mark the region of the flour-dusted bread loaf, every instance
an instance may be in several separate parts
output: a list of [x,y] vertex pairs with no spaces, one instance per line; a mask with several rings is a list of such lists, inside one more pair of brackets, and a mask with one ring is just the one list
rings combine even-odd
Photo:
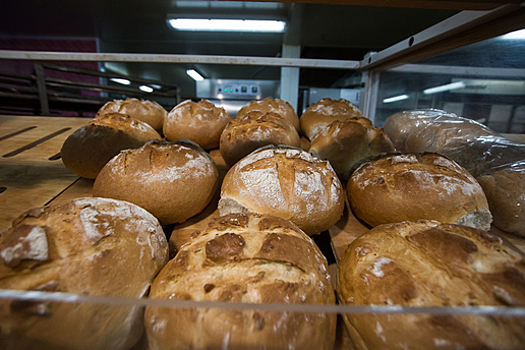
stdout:
[[409,154],[395,154],[384,156],[364,164],[353,173],[347,185],[347,192],[353,212],[359,218],[372,226],[388,223],[393,223],[405,221],[416,221],[420,219],[434,220],[445,223],[457,223],[489,231],[492,219],[486,197],[481,187],[474,177],[452,160],[440,155],[428,153],[420,156]]
[[[486,232],[469,227],[422,220],[418,222],[406,222],[379,226],[362,235],[350,244],[339,264],[337,291],[339,302],[346,305],[391,305],[421,307],[474,306],[487,305],[525,307],[525,259],[523,253],[507,245],[498,237]],[[409,349],[522,349],[525,342],[525,323],[522,317],[480,316],[455,316],[443,314],[409,314],[359,315],[342,315],[347,327],[358,350]]]
[[183,222],[189,218],[201,212],[211,200],[218,186],[218,170],[212,158],[197,144],[184,140],[173,142],[154,140],[147,143],[141,148],[123,151],[109,162],[105,166],[97,177],[93,186],[93,195],[129,201],[142,207],[154,215],[164,225]]
[[[13,226],[0,236],[0,289],[70,293],[92,296],[115,296],[137,298],[145,296],[154,278],[168,260],[168,247],[164,233],[157,219],[143,209],[131,203],[110,199],[89,197],[76,199],[62,205],[34,209],[22,215],[13,222]],[[0,303],[0,342],[2,349],[87,349],[127,350],[138,341],[143,331],[143,311],[141,307],[100,305],[84,303],[41,302],[3,299]]]
[[374,127],[367,118],[353,118],[342,121],[334,121],[316,135],[313,139],[308,152],[323,160],[328,160],[338,175],[342,180],[348,180],[351,174],[359,165],[373,157],[377,156],[382,153],[389,153],[395,150],[393,144],[381,128]]
[[232,166],[238,161],[256,149],[269,144],[277,145],[287,145],[296,147],[300,147],[300,138],[295,128],[285,119],[279,114],[272,112],[263,112],[255,110],[236,117],[228,123],[222,133],[220,141],[220,152],[227,165]]
[[405,153],[416,153],[429,152],[442,154],[455,161],[475,177],[479,176],[489,169],[495,167],[525,159],[525,144],[510,140],[500,135],[482,124],[470,119],[459,117],[454,114],[439,110],[415,110],[397,113],[387,118],[384,125],[384,129],[398,151]]
[[524,162],[519,162],[499,167],[479,177],[478,180],[484,191],[488,201],[490,210],[494,220],[493,224],[498,228],[504,231],[525,237],[525,166]]
[[166,139],[173,141],[180,139],[187,139],[196,143],[207,150],[219,147],[220,136],[225,127],[233,118],[226,112],[224,108],[215,106],[216,105],[206,99],[199,102],[194,102],[190,100],[186,100],[173,108],[166,117],[164,122],[163,131]]
[[117,100],[109,101],[102,106],[96,114],[96,118],[99,118],[106,114],[113,113],[119,113],[128,115],[133,118],[144,122],[148,124],[160,134],[162,133],[163,125],[167,112],[164,108],[155,101],[145,100],[139,100],[135,98],[127,98],[124,100]]
[[264,113],[273,112],[279,114],[284,118],[290,122],[294,127],[299,134],[300,130],[300,125],[299,118],[295,110],[291,104],[281,99],[275,99],[271,97],[268,97],[262,100],[254,100],[250,102],[246,105],[241,108],[237,113],[236,117],[242,116],[252,111],[260,111]]
[[[218,218],[205,230],[193,237],[162,270],[152,284],[150,298],[160,299],[254,303],[335,304],[335,297],[326,260],[313,241],[296,226],[288,221],[276,217],[254,214],[234,214]],[[241,311],[211,308],[200,308],[184,309],[148,307],[145,313],[145,322],[150,350],[185,349],[293,349],[332,350],[334,345],[336,320],[336,314],[268,311],[251,309]]]
[[[311,140],[322,130],[335,121],[342,121],[353,118],[363,118],[363,115],[355,105],[349,101],[344,99],[334,100],[330,98],[324,98],[310,105],[300,118],[301,131]],[[372,121],[368,122],[372,127]]]
[[320,160],[299,148],[283,146],[265,146],[253,152],[234,165],[226,175],[221,188],[221,196],[218,207],[221,215],[250,212],[277,216],[293,222],[309,235],[318,234],[334,225],[341,217],[344,207],[344,195],[342,186],[335,172],[328,162]]
[[107,162],[122,150],[132,148],[138,148],[151,139],[160,139],[161,137],[150,125],[120,113],[110,113],[90,121],[84,126],[72,133],[65,141],[61,150],[61,157],[64,165],[72,172],[82,177],[94,179]]

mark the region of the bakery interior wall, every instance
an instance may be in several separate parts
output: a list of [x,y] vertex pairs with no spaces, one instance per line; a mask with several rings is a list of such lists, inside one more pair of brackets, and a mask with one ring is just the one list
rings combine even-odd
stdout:
[[[59,0],[40,1],[34,0],[23,1],[8,0],[0,2],[0,49],[38,50],[49,51],[79,51],[78,42],[96,43],[96,50],[101,53],[142,53],[279,57],[284,45],[300,45],[300,58],[318,58],[352,60],[361,60],[367,52],[381,50],[456,13],[454,10],[439,10],[353,6],[298,3],[154,0],[104,1],[92,1],[70,0],[66,6]],[[202,65],[145,63],[101,63],[99,69],[128,76],[156,80],[180,86],[181,99],[197,99],[194,81],[184,73],[189,68],[196,68],[206,78],[280,80],[281,69],[277,67],[236,66],[228,65]],[[169,15],[217,18],[280,18],[286,20],[288,25],[287,31],[281,34],[177,32],[166,23]],[[352,79],[358,72],[322,69],[300,69],[300,89],[312,87],[323,88],[339,88],[352,87],[359,78]],[[9,62],[0,59],[0,71],[8,71],[20,74],[34,74],[26,64],[22,70],[20,62]],[[34,108],[22,110],[22,114],[33,113],[38,114],[38,104]],[[2,114],[17,112],[12,106],[3,110]],[[169,99],[162,101],[168,109],[174,101]],[[82,106],[88,110],[80,115],[90,116],[88,107]],[[110,98],[120,96],[101,94]],[[147,93],[137,97],[149,98]],[[68,65],[77,63],[61,62]],[[58,47],[57,42],[64,44]]]

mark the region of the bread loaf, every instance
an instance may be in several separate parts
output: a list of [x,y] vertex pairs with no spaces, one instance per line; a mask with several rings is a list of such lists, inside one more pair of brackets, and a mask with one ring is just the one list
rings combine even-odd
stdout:
[[[353,118],[363,118],[362,114],[354,104],[344,99],[334,100],[330,98],[324,98],[310,105],[300,118],[301,131],[311,140],[323,129],[333,122],[336,121],[342,121]],[[372,126],[372,122],[368,123]]]
[[[142,208],[127,202],[101,198],[79,198],[62,205],[33,209],[15,220],[12,227],[0,235],[0,289],[70,293],[92,296],[115,296],[137,298],[145,296],[153,279],[168,260],[168,246],[162,228],[154,217]],[[2,349],[87,349],[128,349],[139,340],[143,331],[141,307],[99,305],[95,304],[13,300],[0,300],[0,342]]]
[[224,128],[232,118],[222,107],[217,107],[211,102],[207,100],[202,100],[199,102],[194,102],[190,100],[186,100],[173,108],[169,113],[164,122],[163,131],[166,138],[171,141],[175,141],[178,139],[186,139],[195,142],[203,148],[207,150],[219,147],[220,136]]
[[226,175],[221,188],[221,198],[218,205],[221,216],[233,213],[256,213],[274,215],[291,221],[298,226],[309,235],[318,234],[334,225],[341,217],[344,207],[344,196],[342,186],[336,174],[328,162],[320,160],[299,148],[283,146],[265,146],[253,152],[234,165]]
[[454,114],[439,110],[414,110],[395,114],[387,118],[384,125],[384,129],[398,151],[405,153],[415,153],[430,152],[442,154],[457,162],[475,177],[479,176],[489,169],[495,167],[525,159],[525,144],[510,140],[498,134],[487,127],[472,120],[459,117]]
[[143,100],[139,100],[135,98],[127,98],[124,100],[117,100],[109,101],[102,106],[96,114],[96,118],[99,118],[106,114],[115,113],[119,113],[128,115],[133,118],[144,122],[148,124],[160,134],[162,133],[163,124],[167,113],[165,109],[155,101]]
[[[150,298],[160,299],[256,303],[335,304],[335,294],[331,283],[326,260],[313,241],[296,226],[283,219],[255,214],[235,214],[219,218],[180,249],[176,256],[162,270],[152,284]],[[145,322],[150,349],[293,349],[332,350],[334,345],[336,314],[264,311],[251,309],[242,311],[234,310],[206,308],[183,309],[148,307],[145,313]]]
[[255,110],[239,116],[239,115],[227,124],[221,135],[220,144],[220,151],[223,158],[228,166],[233,166],[236,162],[256,149],[263,146],[271,144],[276,145],[287,145],[296,147],[300,147],[300,137],[292,124],[291,124],[279,114],[272,112],[265,113]]
[[116,155],[123,149],[136,148],[141,146],[149,140],[162,138],[150,125],[120,113],[113,113],[111,114],[106,114],[96,119],[90,121],[84,126],[78,129],[70,135],[65,141],[61,150],[61,157],[64,165],[72,172],[82,177],[94,179],[107,162]]
[[498,228],[504,231],[525,237],[525,168],[523,162],[519,162],[514,164],[497,168],[489,173],[479,177],[478,180],[484,191],[494,220],[493,224]]
[[93,195],[129,201],[142,207],[154,215],[164,225],[184,221],[202,211],[211,200],[218,186],[218,170],[212,158],[197,144],[184,140],[171,143],[166,141],[154,140],[147,143],[141,148],[123,151],[115,157],[105,166],[97,177],[93,186]]
[[401,155],[388,155],[364,164],[353,173],[347,185],[347,192],[353,212],[359,218],[372,226],[388,223],[393,223],[405,221],[416,221],[420,219],[434,220],[445,223],[457,223],[489,231],[492,219],[486,198],[481,187],[474,177],[453,161],[441,155],[428,153],[418,156],[409,154]]
[[[481,305],[525,307],[525,259],[521,252],[507,245],[498,237],[483,231],[468,227],[421,220],[417,222],[406,222],[378,226],[358,238],[350,244],[339,264],[337,290],[339,302],[346,305],[388,305],[417,307],[424,306],[477,306]],[[346,314],[343,318],[358,350],[417,349],[522,349],[525,342],[525,324],[521,317],[475,316],[459,316],[439,314],[408,314]]]
[[361,164],[367,160],[382,153],[394,152],[394,146],[388,137],[381,128],[374,127],[367,118],[353,118],[342,121],[334,121],[316,135],[312,141],[310,147],[309,152],[320,159],[328,160],[338,175],[342,180],[348,180],[352,172]]
[[295,110],[291,104],[283,100],[279,99],[275,99],[271,97],[268,97],[260,101],[254,100],[250,102],[244,106],[238,111],[236,116],[237,118],[246,114],[252,111],[259,111],[265,113],[272,112],[276,113],[280,115],[285,119],[289,121],[294,127],[299,134],[300,130],[300,125],[299,118]]

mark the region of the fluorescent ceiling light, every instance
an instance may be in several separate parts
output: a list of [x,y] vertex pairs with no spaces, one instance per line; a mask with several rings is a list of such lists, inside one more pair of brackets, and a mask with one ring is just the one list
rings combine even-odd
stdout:
[[525,29],[521,29],[523,30],[518,30],[504,35],[500,38],[505,39],[525,39]]
[[169,20],[170,25],[177,30],[186,31],[229,31],[252,32],[265,32],[280,33],[284,31],[286,24],[284,21],[270,20],[244,20],[222,19],[199,19],[178,18]]
[[144,92],[150,93],[153,92],[153,88],[152,88],[149,86],[145,85],[141,85],[140,87],[139,85],[139,89]]
[[130,81],[126,79],[120,78],[110,78],[111,81],[121,84],[126,85],[130,85]]
[[462,81],[458,81],[460,82],[456,82],[431,88],[426,89],[422,92],[425,94],[433,94],[452,90],[464,88],[466,87],[465,83]]
[[198,73],[198,72],[193,69],[190,69],[186,70],[187,75],[188,75],[196,81],[201,81],[205,79]]
[[384,99],[382,102],[385,103],[390,103],[405,100],[409,98],[409,96],[405,94],[397,96],[396,96]]
[[157,89],[157,90],[162,88],[162,86],[155,84],[152,84],[148,85],[155,89]]

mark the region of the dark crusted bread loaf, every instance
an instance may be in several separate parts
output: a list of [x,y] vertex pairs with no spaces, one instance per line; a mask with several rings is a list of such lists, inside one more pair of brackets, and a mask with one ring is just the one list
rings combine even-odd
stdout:
[[276,113],[280,115],[285,119],[289,121],[294,127],[299,134],[300,128],[299,118],[295,110],[291,104],[283,100],[279,99],[275,99],[271,97],[268,97],[262,100],[254,100],[250,102],[246,105],[241,108],[237,113],[236,117],[242,116],[252,111],[259,111],[265,113],[272,112]]
[[[313,241],[296,226],[288,221],[276,217],[253,214],[234,214],[218,218],[204,231],[196,233],[193,237],[162,270],[152,284],[150,298],[207,301],[258,303],[333,304],[335,296],[329,274],[326,260]],[[148,307],[145,314],[145,321],[150,349],[293,349],[332,350],[334,345],[336,314],[264,311],[260,310],[234,310],[194,308],[186,309]]]

